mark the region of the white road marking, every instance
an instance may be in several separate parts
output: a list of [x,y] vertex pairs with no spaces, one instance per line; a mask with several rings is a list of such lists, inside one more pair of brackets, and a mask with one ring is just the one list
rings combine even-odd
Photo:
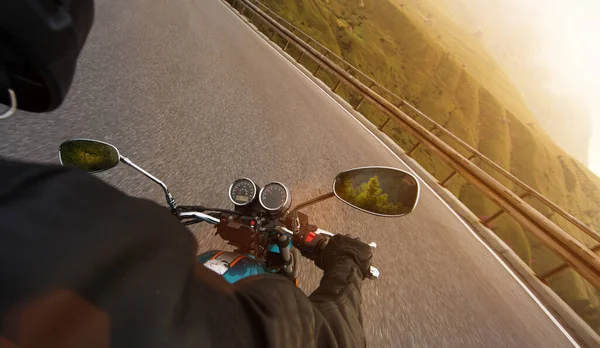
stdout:
[[[535,295],[523,282],[494,250],[485,243],[479,236],[424,180],[417,175],[411,167],[394,152],[380,139],[370,130],[358,120],[342,105],[335,99],[330,94],[314,81],[299,68],[294,64],[290,64],[299,72],[337,105],[370,134],[386,149],[412,172],[440,201],[465,227],[490,253],[516,281],[557,327],[561,331],[574,347],[581,348],[578,344],[568,332]],[[289,63],[289,60],[280,52],[266,41],[267,46],[269,47]],[[220,3],[232,13],[239,20],[239,16],[219,0]],[[252,30],[257,36],[264,40],[256,31]],[[245,23],[249,26],[251,24]]]

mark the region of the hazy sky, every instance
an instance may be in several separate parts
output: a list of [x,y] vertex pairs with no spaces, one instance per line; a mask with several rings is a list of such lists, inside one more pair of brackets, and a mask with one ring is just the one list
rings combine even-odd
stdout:
[[494,28],[490,43],[496,47],[511,47],[506,41],[517,44],[517,52],[507,52],[508,54],[525,58],[535,65],[540,64],[548,73],[540,83],[562,95],[575,96],[591,113],[593,128],[593,137],[590,144],[588,167],[600,177],[600,0],[441,0],[453,5],[457,11],[466,10],[470,12],[471,23],[482,28],[485,36],[485,29]]
[[593,136],[590,144],[589,159],[589,168],[600,176],[600,1],[596,0],[544,1],[537,0],[533,1],[527,1],[529,6],[535,5],[533,12],[539,14],[535,20],[540,29],[543,52],[543,56],[551,67],[556,76],[553,87],[560,91],[566,89],[580,95],[591,111],[593,127]]

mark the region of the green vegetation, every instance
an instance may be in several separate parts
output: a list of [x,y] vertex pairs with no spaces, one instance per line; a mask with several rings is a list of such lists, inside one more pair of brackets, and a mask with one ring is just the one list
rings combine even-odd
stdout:
[[345,179],[343,189],[338,193],[342,199],[362,209],[380,214],[396,215],[401,209],[397,205],[388,201],[388,194],[383,192],[379,184],[379,180],[377,176],[375,176],[355,188],[351,179]]
[[[518,91],[482,46],[478,39],[455,25],[439,6],[439,0],[262,0],[264,4],[402,98],[406,100],[488,157],[595,230],[600,230],[600,179],[558,147],[541,128],[526,106]],[[488,225],[540,275],[561,263],[559,258],[508,216],[504,215]],[[591,325],[600,332],[599,293],[574,272],[567,271],[549,279],[548,284]],[[483,218],[494,214],[499,208],[461,178],[454,178],[447,187],[475,213]],[[450,168],[435,158],[430,151],[421,147],[412,155],[421,165],[441,181],[450,173]],[[582,242],[592,246],[594,241],[537,201],[526,199],[530,204]],[[384,130],[407,151],[416,142],[391,122]],[[387,118],[366,102],[359,110],[374,123],[380,124]],[[480,166],[510,189],[516,189],[509,181],[485,166]],[[341,87],[340,95],[354,103],[358,97]],[[324,72],[318,75],[330,86],[337,81]]]
[[356,170],[359,175],[353,175],[351,171],[336,180],[335,191],[339,197],[355,206],[374,213],[386,215],[403,215],[411,212],[414,208],[418,193],[418,187],[414,179],[408,175],[392,175],[385,177],[381,183],[378,173],[372,175],[368,174],[369,169]]
[[105,170],[116,166],[119,162],[119,155],[116,149],[109,145],[93,141],[85,140],[71,140],[60,145],[60,158],[63,165],[75,167],[83,169],[89,172],[95,172]]

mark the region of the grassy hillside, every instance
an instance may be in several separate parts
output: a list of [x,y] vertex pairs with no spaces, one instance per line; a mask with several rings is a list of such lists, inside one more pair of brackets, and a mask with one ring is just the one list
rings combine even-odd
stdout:
[[[541,128],[526,106],[518,91],[478,41],[455,25],[432,0],[289,0],[262,0],[266,5],[398,95],[404,98],[500,165],[596,230],[600,230],[600,179],[560,149]],[[509,217],[502,217],[489,226],[504,240],[540,275],[561,261]],[[599,294],[573,272],[565,272],[549,281],[550,285],[589,322],[600,330],[600,323],[595,323]],[[479,216],[491,216],[498,208],[462,179],[456,179],[447,187]],[[434,159],[425,148],[415,152],[415,158],[440,180],[449,174],[449,168]],[[582,241],[592,244],[590,239],[539,204],[531,201],[536,208]],[[402,147],[410,146],[410,140],[393,125],[387,131]],[[381,122],[382,118],[373,107],[366,105],[360,111],[375,122]],[[507,180],[496,174],[491,174],[510,188],[515,189]]]

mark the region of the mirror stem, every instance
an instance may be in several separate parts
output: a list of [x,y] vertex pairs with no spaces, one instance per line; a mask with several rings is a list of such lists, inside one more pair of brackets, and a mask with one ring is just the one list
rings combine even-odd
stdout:
[[334,192],[329,192],[329,193],[322,195],[302,203],[294,207],[290,212],[292,215],[292,229],[294,232],[298,232],[300,227],[299,225],[298,218],[298,214],[299,209],[309,206],[322,201],[326,200],[335,196]]
[[164,192],[168,204],[173,212],[177,212],[177,206],[175,201],[173,197],[170,193],[166,185],[160,180],[152,175],[148,172],[142,168],[138,166],[126,157],[120,155],[120,160],[124,163],[135,169],[143,174],[153,181],[160,185]]

